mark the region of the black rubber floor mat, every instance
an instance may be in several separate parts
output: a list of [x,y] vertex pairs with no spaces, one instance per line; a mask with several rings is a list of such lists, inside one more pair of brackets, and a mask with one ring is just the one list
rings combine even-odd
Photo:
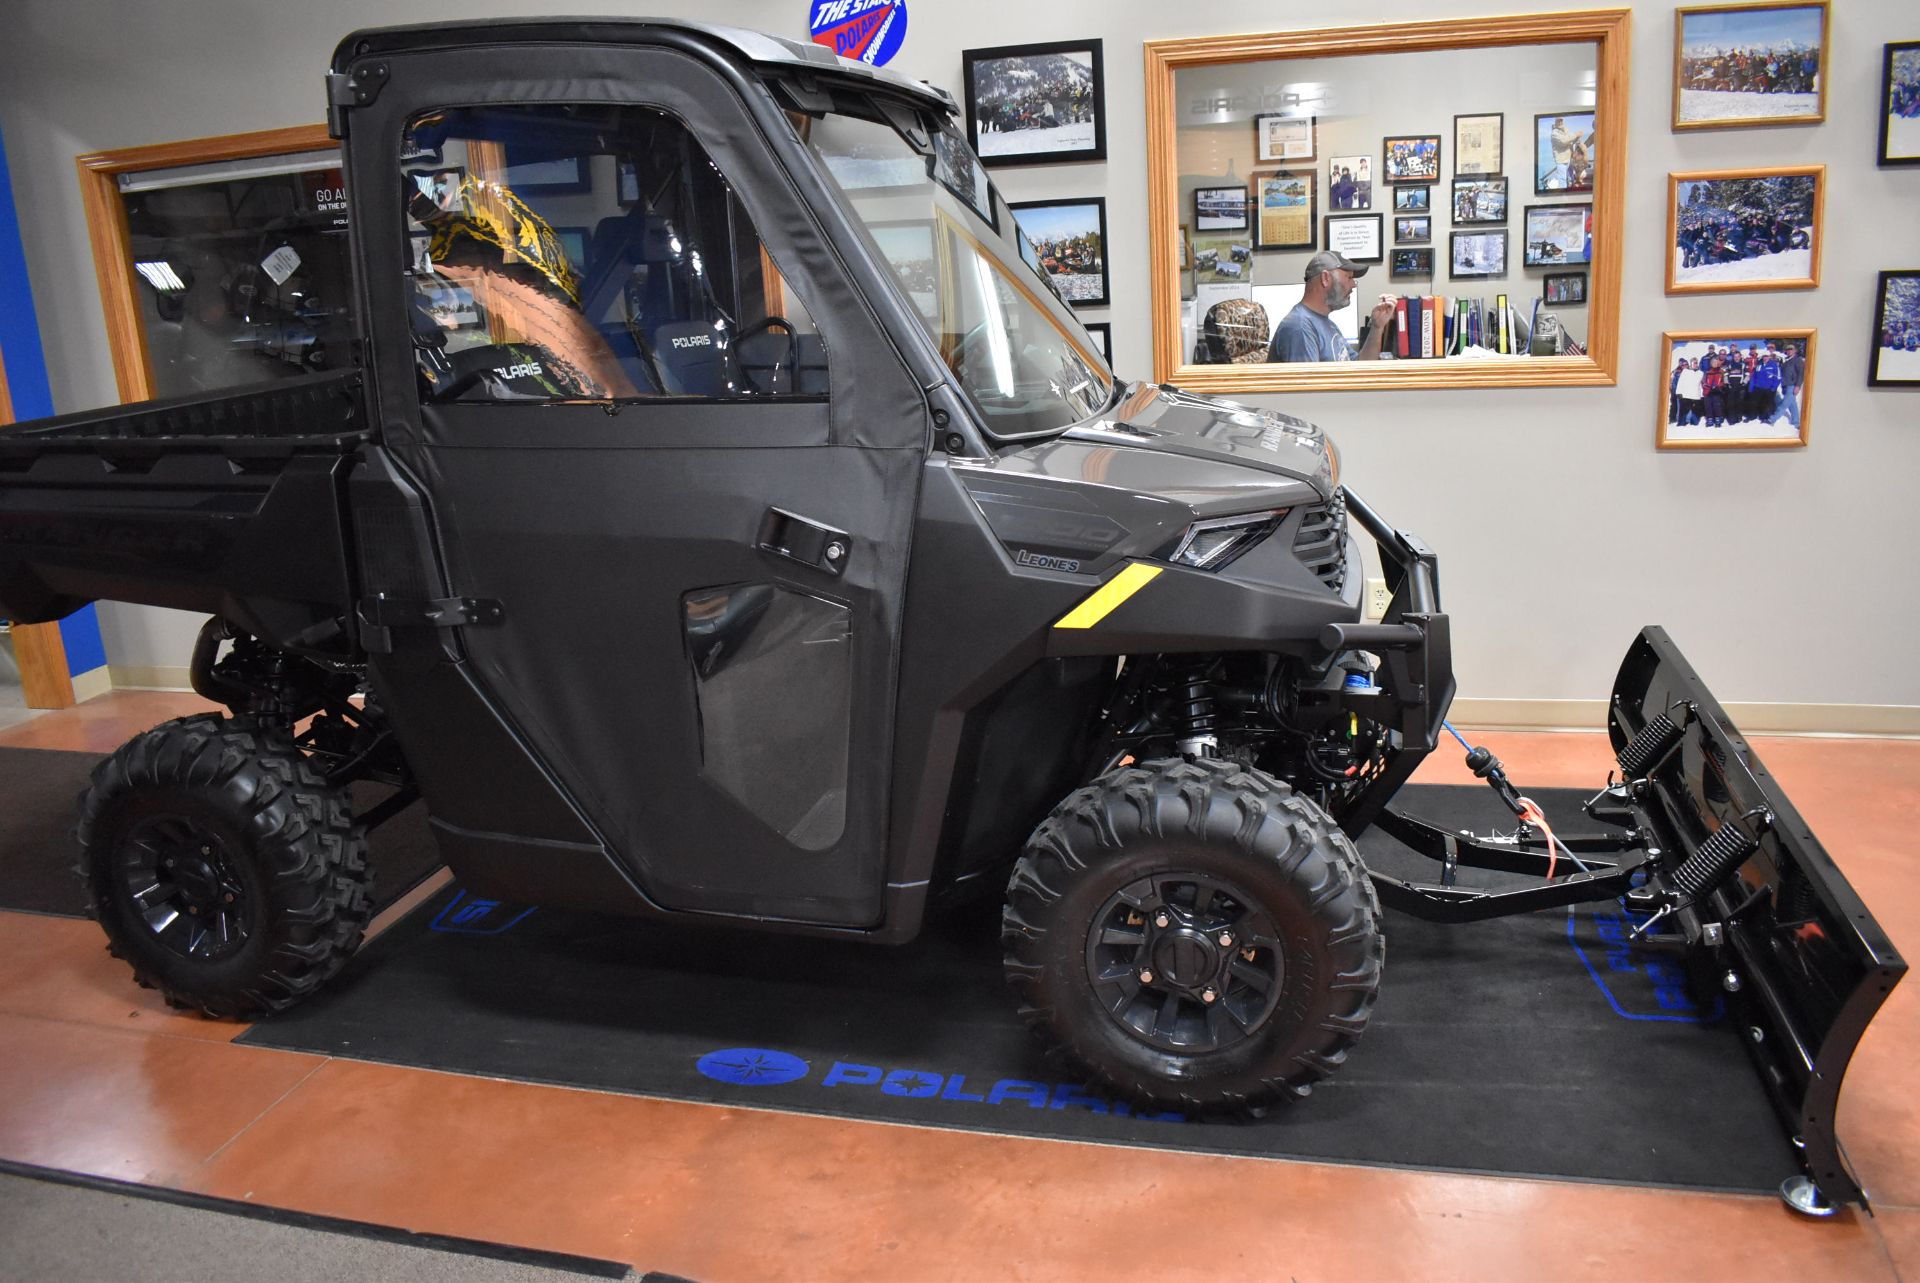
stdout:
[[[1387,913],[1388,965],[1376,1016],[1344,1068],[1307,1100],[1254,1121],[1196,1121],[1138,1113],[1088,1090],[1054,1066],[1017,1020],[999,969],[996,905],[945,917],[901,950],[606,918],[479,900],[454,887],[386,933],[316,1000],[250,1030],[245,1043],[572,1086],[928,1125],[1203,1151],[1761,1191],[1797,1169],[1735,1030],[1689,1005],[1672,962],[1625,941],[1625,927],[1606,905],[1448,928]],[[1403,809],[1453,826],[1492,830],[1504,814],[1484,788],[1419,787],[1403,794]],[[1363,844],[1370,861],[1431,878],[1433,865],[1377,835]],[[1534,795],[1569,829],[1579,794],[1542,790]]]
[[[84,916],[88,905],[81,884],[72,871],[78,853],[76,844],[77,802],[100,755],[39,749],[0,748],[0,908],[67,916]],[[415,806],[372,834],[368,843],[376,912],[405,894],[442,864],[422,807]],[[356,809],[364,810],[391,791],[364,784],[355,788]]]

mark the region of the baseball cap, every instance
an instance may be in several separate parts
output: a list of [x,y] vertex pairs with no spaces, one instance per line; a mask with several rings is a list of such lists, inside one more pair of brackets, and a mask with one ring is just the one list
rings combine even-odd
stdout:
[[1357,264],[1336,251],[1324,250],[1316,253],[1307,261],[1302,280],[1310,280],[1322,271],[1337,270],[1345,270],[1358,279],[1368,271],[1367,265]]

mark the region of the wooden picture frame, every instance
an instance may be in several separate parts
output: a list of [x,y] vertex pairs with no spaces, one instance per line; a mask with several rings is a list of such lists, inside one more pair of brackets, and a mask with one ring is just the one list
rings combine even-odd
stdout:
[[[1253,174],[1252,218],[1255,250],[1315,249],[1314,234],[1318,225],[1317,168]],[[1269,232],[1285,232],[1279,217],[1269,218],[1267,213],[1271,185],[1298,184],[1305,188],[1304,215],[1297,230],[1302,233],[1289,239],[1280,234],[1269,238]]]
[[[1760,2],[1682,7],[1675,9],[1673,47],[1671,129],[1677,132],[1687,131],[1819,123],[1825,121],[1829,50],[1831,43],[1831,18],[1828,0],[1812,0],[1806,3],[1782,3],[1777,0],[1760,0]],[[1705,22],[1722,17],[1737,19],[1739,15],[1817,10],[1819,14],[1819,47],[1812,95],[1817,101],[1810,111],[1741,116],[1727,115],[1698,115],[1687,117],[1688,92],[1720,92],[1693,88],[1697,68],[1689,69],[1685,53],[1688,19],[1697,17]],[[1696,38],[1717,40],[1723,37],[1708,37],[1696,26]],[[1792,95],[1798,100],[1810,95],[1804,93]],[[1721,108],[1709,105],[1715,112]]]
[[[1504,112],[1455,114],[1454,118],[1453,163],[1452,178],[1499,176],[1505,174],[1504,155]],[[1491,122],[1491,144],[1485,141],[1487,122]],[[1470,131],[1463,142],[1463,121]]]
[[[1657,379],[1656,448],[1662,450],[1759,449],[1805,448],[1808,438],[1815,367],[1817,332],[1812,328],[1756,327],[1731,330],[1667,332],[1663,336]],[[1803,363],[1803,374],[1790,399],[1783,389],[1764,419],[1754,417],[1751,402],[1736,409],[1726,399],[1715,409],[1709,397],[1683,398],[1675,382],[1676,353],[1697,360],[1716,347],[1737,347],[1774,341],[1782,358],[1791,344]],[[1792,435],[1776,431],[1782,417],[1790,420]]]
[[[1811,289],[1819,286],[1824,238],[1825,165],[1792,166],[1669,173],[1666,245],[1666,291],[1669,295]],[[1693,184],[1804,177],[1813,178],[1807,272],[1791,276],[1755,278],[1738,271],[1714,271],[1715,265],[1689,265],[1679,240],[1682,230],[1682,188]],[[1727,265],[1734,269],[1784,251],[1769,248],[1766,255],[1751,255]],[[1787,249],[1799,250],[1789,235]]]
[[[962,86],[968,138],[983,167],[991,168],[1086,161],[1104,161],[1107,157],[1105,111],[1103,39],[1093,38],[963,50]],[[982,63],[1087,54],[1092,110],[1092,137],[1087,144],[1034,151],[1002,150],[984,145],[979,78]],[[1029,131],[1024,127],[1010,130],[988,130],[992,134],[1010,135]]]
[[[1315,162],[1317,158],[1317,118],[1311,115],[1302,116],[1283,113],[1262,113],[1254,116],[1256,163],[1290,165]],[[1304,132],[1304,148],[1297,136]]]
[[[1879,141],[1878,166],[1891,167],[1920,165],[1920,115],[1896,117],[1895,91],[1897,86],[1905,91],[1903,100],[1920,101],[1920,85],[1907,91],[1905,81],[1896,82],[1896,69],[1902,75],[1910,73],[1920,77],[1920,40],[1886,44],[1884,51],[1882,84],[1879,113]],[[1891,150],[1897,145],[1910,149],[1898,155]]]
[[[1185,207],[1179,148],[1181,105],[1176,74],[1271,61],[1359,58],[1380,55],[1577,44],[1594,46],[1596,130],[1601,138],[1627,139],[1632,11],[1617,4],[1604,8],[1472,18],[1373,23],[1314,29],[1150,40],[1143,49],[1148,185],[1147,210],[1152,318],[1152,379],[1234,398],[1272,393],[1399,389],[1611,386],[1618,381],[1622,271],[1621,237],[1626,221],[1625,150],[1600,148],[1594,182],[1596,264],[1590,276],[1586,354],[1489,361],[1359,361],[1292,367],[1285,364],[1203,365],[1190,362],[1182,341],[1180,275],[1175,244]],[[1311,64],[1294,70],[1310,75]]]
[[[1889,295],[1895,282],[1910,283],[1912,288],[1909,292],[1920,305],[1920,270],[1893,270],[1879,272],[1876,284],[1874,320],[1869,337],[1870,356],[1867,385],[1873,388],[1893,387],[1902,388],[1920,388],[1920,346],[1891,349],[1882,342],[1888,322]],[[1920,320],[1902,324],[1912,326],[1906,337],[1908,342],[1920,343]],[[1896,353],[1898,369],[1888,369],[1888,351]]]

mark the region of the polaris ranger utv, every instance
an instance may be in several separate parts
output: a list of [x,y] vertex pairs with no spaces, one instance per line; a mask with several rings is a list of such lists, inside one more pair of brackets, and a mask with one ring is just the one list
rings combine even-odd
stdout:
[[[1114,378],[960,134],[947,94],[800,44],[687,22],[606,20],[444,25],[362,32],[341,44],[326,85],[348,176],[359,339],[351,361],[256,388],[42,420],[0,433],[0,611],[37,622],[101,598],[209,612],[191,667],[196,689],[232,711],[163,724],[114,753],[83,798],[81,871],[113,950],[172,1001],[226,1017],[270,1014],[313,992],[344,964],[368,920],[366,833],[417,798],[458,878],[481,893],[522,901],[900,944],[940,898],[1003,887],[1006,970],[1025,1017],[1117,1092],[1182,1108],[1240,1108],[1302,1095],[1341,1064],[1367,1024],[1383,975],[1381,904],[1451,922],[1620,897],[1731,1004],[1809,1170],[1808,1202],[1861,1200],[1831,1125],[1847,1058],[1905,964],[1665,634],[1646,629],[1622,665],[1609,719],[1622,773],[1589,804],[1601,832],[1557,838],[1483,751],[1471,759],[1520,819],[1509,836],[1475,840],[1395,814],[1387,805],[1440,735],[1454,685],[1434,554],[1343,486],[1329,437],[1296,418]],[[1377,823],[1437,862],[1437,882],[1418,885],[1364,868],[1352,838]],[[1394,596],[1382,622],[1363,622],[1361,549],[1350,522],[1372,539]],[[1511,891],[1458,886],[1460,864],[1537,878]],[[371,779],[399,792],[354,815],[347,788]]]

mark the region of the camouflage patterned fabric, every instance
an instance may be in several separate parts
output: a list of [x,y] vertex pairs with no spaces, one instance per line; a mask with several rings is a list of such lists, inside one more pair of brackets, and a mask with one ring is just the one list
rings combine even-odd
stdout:
[[1205,346],[1214,363],[1259,363],[1266,361],[1270,335],[1269,320],[1263,306],[1250,300],[1230,299],[1213,305],[1206,315],[1203,325]]

